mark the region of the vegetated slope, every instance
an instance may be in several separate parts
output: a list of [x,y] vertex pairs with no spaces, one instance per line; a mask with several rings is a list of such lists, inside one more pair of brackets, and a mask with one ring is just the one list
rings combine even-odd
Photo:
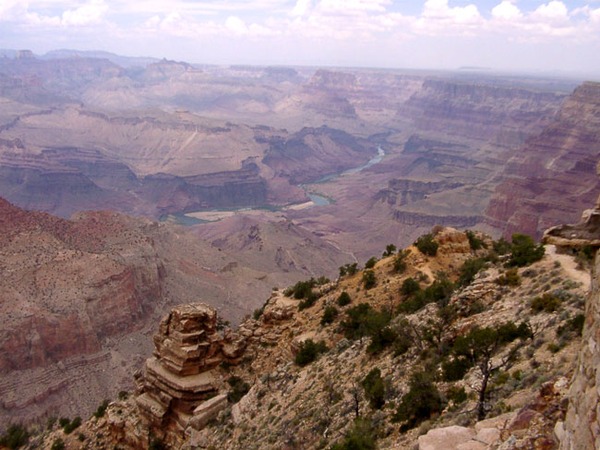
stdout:
[[[546,448],[556,448],[552,433],[556,421],[564,417],[566,388],[570,377],[582,326],[584,296],[588,287],[571,280],[560,264],[525,236],[516,236],[512,244],[450,229],[439,230],[419,241],[420,250],[413,247],[384,258],[367,262],[370,269],[356,271],[352,264],[342,267],[343,276],[333,284],[320,279],[299,283],[284,292],[274,292],[262,308],[240,326],[238,334],[245,337],[247,346],[238,364],[224,364],[210,372],[222,390],[230,382],[231,405],[205,426],[187,428],[182,448],[335,448],[413,448],[419,436],[434,428],[439,428],[418,441],[441,436],[442,448],[458,429],[461,441],[475,446],[475,440],[493,445],[510,440],[515,449],[544,444]],[[166,445],[175,445],[160,427],[147,428],[133,399],[111,403],[104,417],[88,421],[80,430],[89,445],[110,445],[117,436],[128,436],[128,444],[147,441],[148,432],[154,436],[156,446],[163,438]],[[37,437],[48,443],[65,436],[59,431]],[[71,445],[79,446],[75,438],[68,438]],[[501,256],[508,247],[513,254]],[[458,424],[466,428],[443,428]]]
[[565,101],[553,122],[537,136],[530,138],[524,146],[513,154],[500,176],[502,180],[495,190],[486,211],[486,222],[502,231],[506,236],[517,230],[539,236],[546,229],[561,223],[571,223],[577,220],[581,210],[594,203],[600,183],[596,174],[596,167],[600,142],[600,83],[587,82],[577,88],[571,96]]
[[274,286],[283,286],[314,274],[322,273],[346,260],[347,256],[315,237],[309,240],[298,231],[308,264],[300,266],[283,266],[277,257],[277,250],[270,247],[259,255],[260,264],[238,259],[234,253],[218,248],[191,234],[190,229],[133,218],[107,211],[80,213],[68,221],[44,213],[25,211],[0,198],[0,282],[2,293],[1,309],[4,318],[0,330],[0,418],[25,421],[50,414],[86,414],[103,398],[114,396],[120,389],[132,386],[131,374],[151,351],[151,343],[148,338],[157,320],[175,304],[204,301],[219,309],[222,319],[236,323],[258,306]]

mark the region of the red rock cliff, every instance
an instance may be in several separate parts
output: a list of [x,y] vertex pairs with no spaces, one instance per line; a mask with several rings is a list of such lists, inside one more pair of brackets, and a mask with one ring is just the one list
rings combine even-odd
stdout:
[[498,185],[486,210],[486,222],[508,236],[517,231],[539,236],[543,230],[560,223],[575,222],[583,210],[593,203],[600,187],[600,182],[595,174],[595,167],[600,149],[600,83],[586,82],[575,90],[571,96],[566,100],[553,123],[537,136],[531,139],[510,158],[501,176],[505,179]]

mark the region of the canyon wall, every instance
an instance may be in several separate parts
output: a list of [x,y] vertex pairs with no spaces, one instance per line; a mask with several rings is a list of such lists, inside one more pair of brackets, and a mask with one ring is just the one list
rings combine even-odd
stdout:
[[593,204],[600,186],[595,170],[600,142],[600,83],[586,82],[575,90],[571,96],[567,98],[553,122],[538,135],[529,139],[525,145],[513,153],[499,176],[501,180],[495,189],[485,213],[485,222],[508,236],[517,231],[540,237],[543,230],[561,223],[575,222],[583,209]]

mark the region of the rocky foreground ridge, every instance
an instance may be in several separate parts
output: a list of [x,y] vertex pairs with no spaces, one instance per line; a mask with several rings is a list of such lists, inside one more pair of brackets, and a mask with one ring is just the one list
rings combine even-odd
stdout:
[[[70,434],[56,428],[31,439],[34,444],[48,447],[60,440],[69,448],[166,448],[296,449],[311,448],[404,448],[437,449],[448,448],[493,449],[558,448],[563,421],[569,430],[568,391],[581,340],[582,311],[590,280],[568,255],[557,254],[551,245],[543,258],[538,247],[526,247],[541,260],[520,262],[518,238],[510,254],[502,255],[503,241],[493,242],[482,235],[436,228],[433,241],[439,245],[433,257],[414,247],[373,261],[373,268],[354,273],[352,265],[345,266],[341,278],[334,283],[312,281],[309,294],[302,282],[284,292],[274,291],[264,306],[234,332],[219,325],[213,309],[201,304],[178,307],[164,318],[154,339],[155,351],[137,376],[137,387]],[[492,339],[484,352],[477,344]]]

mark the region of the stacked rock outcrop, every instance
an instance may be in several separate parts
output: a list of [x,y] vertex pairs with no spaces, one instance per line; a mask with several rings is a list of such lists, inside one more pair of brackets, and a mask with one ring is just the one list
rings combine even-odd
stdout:
[[188,427],[201,428],[227,406],[227,394],[219,392],[219,377],[215,372],[215,368],[224,361],[234,364],[243,352],[245,341],[230,331],[222,335],[217,329],[217,314],[214,309],[204,304],[195,304],[181,305],[173,309],[161,322],[158,333],[154,337],[155,350],[153,356],[146,361],[143,373],[138,376],[138,394],[136,402],[143,416],[148,422],[150,433],[156,436],[163,437],[169,435],[175,438],[184,436],[182,432]]

